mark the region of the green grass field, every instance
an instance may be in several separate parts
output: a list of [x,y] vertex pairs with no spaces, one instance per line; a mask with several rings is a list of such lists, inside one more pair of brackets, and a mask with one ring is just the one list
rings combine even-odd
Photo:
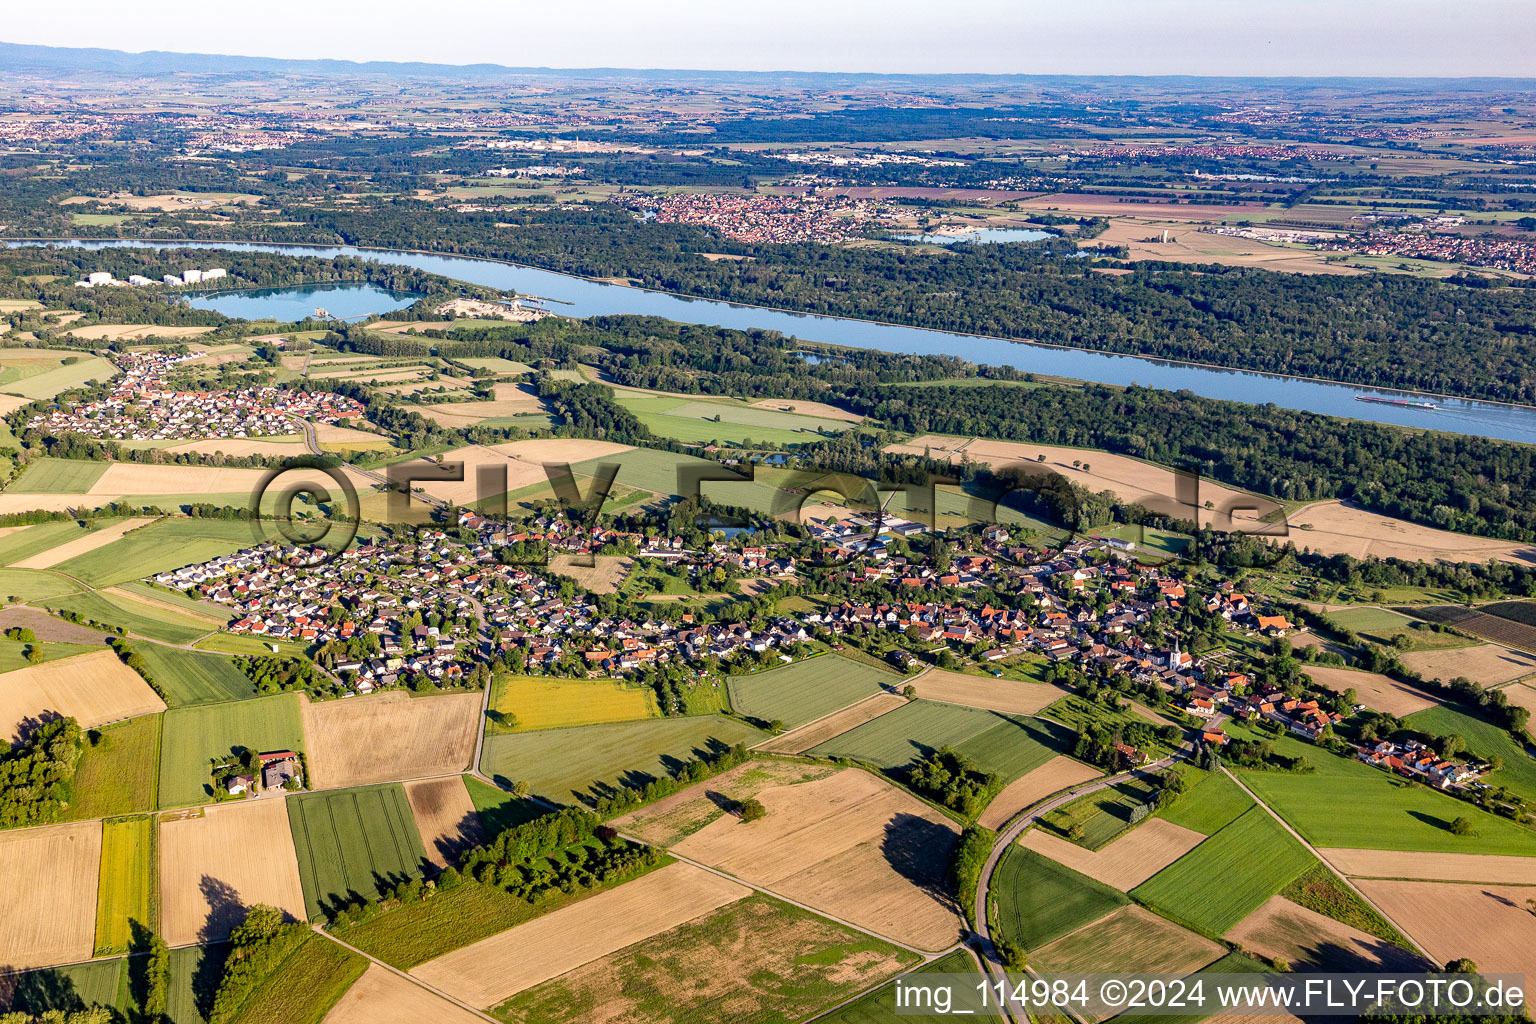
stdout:
[[306,905],[311,920],[319,920],[363,897],[373,901],[384,889],[423,875],[427,859],[404,790],[399,784],[302,795],[288,799],[289,820],[299,864]]
[[99,357],[85,357],[75,364],[46,371],[6,386],[6,391],[31,399],[51,398],[66,390],[79,387],[89,381],[104,382],[118,375],[118,370],[109,360]]
[[80,592],[81,586],[50,571],[0,568],[0,596],[10,601],[34,602],[56,598]]
[[273,654],[272,645],[276,645],[284,657],[307,659],[308,645],[298,641],[274,640],[247,635],[238,635],[220,632],[195,642],[194,647],[199,651],[222,652],[230,654],[259,656]]
[[1222,936],[1246,916],[1318,862],[1264,808],[1254,807],[1172,864],[1132,891],[1132,897],[1154,910],[1212,937]]
[[45,458],[33,459],[21,475],[6,488],[9,493],[41,493],[86,494],[106,470],[109,463],[102,461],[91,461],[80,459]]
[[818,657],[749,675],[728,678],[728,689],[732,706],[738,713],[767,722],[779,720],[789,729],[832,712],[903,681],[900,675],[834,654],[824,654]]
[[86,741],[76,770],[73,799],[63,817],[67,820],[81,820],[146,812],[155,809],[158,789],[162,716],[154,713],[88,731],[88,735],[97,737],[95,742]]
[[[1220,975],[1272,973],[1267,965],[1241,953],[1231,952],[1188,977],[1208,979],[1203,988],[1206,992],[1212,991],[1212,985],[1220,982]],[[1114,1019],[1135,1024],[1195,1024],[1212,1017],[1213,1013],[1202,1008],[1193,1012],[1178,1014],[1149,1014],[1123,1015]]]
[[175,644],[190,644],[218,627],[170,611],[112,594],[97,591],[46,601],[43,606],[53,610],[70,611],[90,620],[121,628],[132,634]]
[[537,907],[498,888],[473,883],[465,884],[421,902],[395,907],[362,924],[336,925],[330,929],[344,941],[397,968],[407,970],[436,957],[515,926],[571,900],[565,893]]
[[[9,565],[86,536],[105,526],[113,524],[117,520],[99,519],[85,527],[75,520],[39,523],[0,537],[0,564]],[[6,489],[14,492],[27,474]],[[74,460],[39,460],[44,461],[56,461],[69,465],[75,465]],[[102,468],[101,464],[79,463],[81,465]]]
[[[599,1003],[620,1005],[615,1018],[661,1024],[683,1024],[727,1020],[741,1024],[772,1024],[805,1020],[916,963],[917,955],[763,894],[755,894],[523,991],[489,1012],[509,1024],[570,1024],[591,1019],[588,1010]],[[707,982],[700,977],[705,964],[711,965]]]
[[41,655],[44,662],[52,661],[94,651],[98,647],[48,641],[23,642],[0,638],[0,674],[26,667],[30,664],[26,658],[26,650],[35,648]]
[[455,362],[461,363],[476,369],[487,369],[499,375],[516,374],[525,374],[531,372],[532,368],[527,364],[498,357],[455,357]]
[[[1085,796],[1051,812],[1042,819],[1040,827],[1088,849],[1098,850],[1131,828],[1133,811],[1156,797],[1157,787],[1149,780],[1139,777],[1132,777]],[[1080,838],[1073,839],[1073,829],[1081,829]]]
[[171,950],[168,1016],[173,1024],[207,1024],[207,1018],[221,974],[228,947],[222,944],[205,946],[192,946]]
[[135,643],[131,648],[143,658],[147,669],[166,696],[168,704],[173,707],[244,699],[256,696],[255,684],[236,665],[233,658],[217,654],[202,654],[152,643]]
[[232,617],[228,608],[209,602],[198,600],[179,591],[139,581],[130,581],[119,585],[117,589],[151,600],[175,606],[191,614],[217,618],[221,621],[227,621]]
[[702,465],[718,469],[718,464],[692,456],[644,448],[636,448],[625,452],[573,464],[572,471],[576,477],[590,477],[599,465],[606,463],[617,463],[621,467],[614,481],[618,484],[664,495],[674,495],[677,490],[677,466],[682,465]]
[[983,769],[1009,782],[1071,748],[1072,735],[1061,727],[1036,719],[950,704],[916,700],[810,749],[807,753],[818,757],[844,757],[866,762],[892,773],[904,768],[916,758],[946,745],[971,758]]
[[[1287,736],[1272,740],[1276,752],[1291,756],[1305,756],[1317,769],[1311,773],[1237,771],[1239,779],[1315,846],[1350,848],[1536,856],[1536,833],[1460,800],[1353,760],[1338,757],[1300,740]],[[1459,816],[1473,821],[1475,836],[1455,836],[1450,825]],[[1232,735],[1245,735],[1244,730],[1229,726]]]
[[[252,525],[248,522],[195,519],[169,518],[161,520],[103,547],[76,557],[54,567],[95,587],[107,587],[233,552],[253,543]],[[207,496],[199,496],[197,500],[209,500]]]
[[368,967],[368,961],[327,938],[317,934],[309,934],[271,975],[258,984],[233,1020],[231,1024],[265,1024],[279,1021],[283,1024],[320,1024],[331,1009]]
[[206,803],[212,801],[211,760],[242,748],[263,751],[290,749],[304,751],[304,736],[298,694],[281,694],[251,700],[169,710],[164,715],[159,794],[160,807],[167,808]]
[[1254,806],[1252,799],[1226,775],[1221,773],[1209,773],[1190,766],[1184,766],[1179,769],[1186,775],[1187,789],[1171,807],[1158,811],[1157,815],[1177,825],[1194,830],[1208,836],[1213,835]]
[[581,727],[486,737],[481,768],[507,787],[518,781],[528,781],[532,794],[566,804],[590,794],[595,784],[612,786],[627,778],[664,775],[672,764],[739,743],[753,744],[766,734],[740,722],[712,715]]
[[[909,1021],[915,1024],[938,1024],[962,1015],[972,1018],[1001,1016],[994,1000],[983,1004],[982,995],[974,987],[984,979],[974,958],[965,951],[957,950],[931,961],[907,974],[914,986],[923,985],[925,975],[946,975],[953,996],[948,1014],[913,1014],[910,1008],[898,1017],[895,982],[886,985],[815,1020],[827,1024],[890,1024],[893,1020]],[[956,976],[966,976],[967,981],[959,982]]]
[[473,776],[465,775],[463,780],[473,805],[488,835],[494,836],[508,828],[548,813],[549,809],[546,805],[533,800],[517,798],[504,790],[488,784]]
[[156,819],[152,816],[140,816],[104,821],[97,905],[95,956],[127,953],[134,938],[133,924],[153,931],[158,929],[157,873],[155,856],[157,832]]
[[488,735],[629,721],[659,717],[654,692],[649,688],[614,680],[574,680],[506,674],[500,674],[493,680],[487,726]]
[[[76,1013],[98,1003],[122,1014],[127,1008],[127,958],[119,958],[95,960],[70,966],[31,971],[15,976],[14,984],[5,1003],[8,1011],[16,1011],[39,1017],[50,1011]],[[115,1015],[113,1019],[126,1019]]]
[[998,865],[991,889],[996,898],[996,923],[999,934],[1034,950],[1130,902],[1122,893],[1030,850],[1014,844],[1004,855]]
[[649,396],[618,390],[615,400],[634,413],[653,433],[688,443],[721,443],[740,444],[749,440],[767,445],[784,446],[808,443],[850,429],[853,424],[843,421],[755,408],[739,403],[692,400],[666,396]]
[[1507,787],[1510,791],[1530,801],[1536,801],[1536,760],[1505,730],[1494,724],[1451,705],[1442,705],[1414,713],[1403,720],[1408,727],[1437,735],[1460,735],[1465,741],[1469,752],[1483,759],[1496,756],[1502,759],[1503,767],[1499,771],[1488,774],[1481,780],[1491,785]]

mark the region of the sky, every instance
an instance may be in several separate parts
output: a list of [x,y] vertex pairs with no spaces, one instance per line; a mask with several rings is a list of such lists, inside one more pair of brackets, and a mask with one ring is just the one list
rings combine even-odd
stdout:
[[733,0],[581,0],[575,3],[531,3],[526,0],[460,0],[439,6],[412,0],[269,0],[256,4],[138,5],[118,0],[69,0],[67,18],[52,4],[14,2],[0,26],[0,40],[15,43],[269,56],[575,68],[600,67],[925,73],[1476,76],[1536,77],[1536,0],[777,0],[764,4]]

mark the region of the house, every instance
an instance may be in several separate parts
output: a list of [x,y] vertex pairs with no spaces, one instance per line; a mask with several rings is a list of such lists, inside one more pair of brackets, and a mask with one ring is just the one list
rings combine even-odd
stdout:
[[231,795],[243,795],[251,791],[255,786],[255,775],[243,774],[229,778],[226,784],[226,790]]

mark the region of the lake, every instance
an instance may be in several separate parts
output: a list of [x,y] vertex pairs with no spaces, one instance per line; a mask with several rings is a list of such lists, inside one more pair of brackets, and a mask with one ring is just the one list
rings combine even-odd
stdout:
[[[1358,395],[1401,399],[1401,392],[1247,371],[1233,370],[891,324],[798,313],[683,296],[600,282],[496,260],[348,246],[312,246],[225,242],[53,241],[70,247],[213,248],[328,257],[342,255],[405,266],[488,287],[543,298],[553,312],[572,317],[631,314],[660,317],[680,322],[744,330],[775,330],[797,339],[900,353],[953,355],[978,363],[1012,367],[1037,373],[1116,385],[1138,384],[1168,390],[1185,390],[1204,397],[1280,407],[1377,422],[1536,444],[1536,408],[1436,397],[1434,410],[1356,401]],[[8,246],[51,243],[9,241]]]
[[301,320],[314,314],[321,307],[334,317],[345,319],[379,314],[407,307],[419,297],[410,293],[396,293],[370,283],[315,284],[314,285],[279,289],[232,290],[188,293],[184,297],[192,307],[215,311],[228,317],[251,320],[273,320],[286,323]]

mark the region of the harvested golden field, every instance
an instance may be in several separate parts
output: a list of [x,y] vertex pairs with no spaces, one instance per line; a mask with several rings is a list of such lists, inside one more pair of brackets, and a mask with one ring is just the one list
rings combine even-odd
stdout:
[[76,493],[0,493],[0,514],[7,514],[31,511],[66,511],[81,508],[93,508],[108,504],[122,495],[88,496]]
[[[1201,232],[1202,224],[1185,219],[1167,219],[1153,215],[1112,219],[1105,233],[1080,243],[1082,248],[1089,249],[1112,245],[1125,245],[1130,260],[1146,260],[1219,263],[1231,266],[1248,266],[1293,273],[1357,275],[1366,272],[1358,268],[1327,262],[1328,253],[1267,243],[1261,240]],[[1180,207],[1165,217],[1181,218]],[[1164,230],[1169,232],[1170,242],[1159,241]]]
[[85,340],[119,341],[138,340],[150,338],[188,338],[211,332],[216,329],[211,326],[171,326],[116,324],[96,324],[72,329],[66,332],[69,336]]
[[382,435],[368,430],[340,426],[335,424],[318,423],[313,425],[317,441],[322,443],[375,442],[388,439]]
[[1404,879],[1536,885],[1536,858],[1518,856],[1391,851],[1363,849],[1326,848],[1316,851],[1345,875],[1389,879]]
[[1151,818],[1097,851],[1087,850],[1039,828],[1032,828],[1019,837],[1021,845],[1092,878],[1123,891],[1131,890],[1183,856],[1207,838],[1202,834],[1159,818]]
[[1032,715],[1064,696],[1068,692],[1052,684],[1023,682],[988,676],[984,677],[940,669],[930,669],[913,681],[920,698],[966,705],[1007,713]]
[[[1274,501],[1240,492],[1202,479],[1196,505],[1178,503],[1174,473],[1169,469],[1129,457],[1099,451],[988,439],[924,435],[903,444],[886,446],[887,451],[922,455],[926,449],[932,457],[957,462],[967,456],[971,462],[999,466],[1020,461],[1053,470],[1075,484],[1095,492],[1109,491],[1122,498],[1148,504],[1156,497],[1163,501],[1153,508],[1218,529],[1230,528],[1232,519],[1249,524],[1245,528],[1253,530],[1252,521],[1281,507]],[[1228,510],[1230,516],[1204,509],[1204,502],[1212,501],[1218,510]],[[1087,464],[1088,469],[1073,466],[1074,461]]]
[[171,946],[223,940],[251,906],[259,903],[275,906],[296,920],[305,920],[305,903],[284,797],[268,797],[215,805],[199,810],[167,813],[160,821],[161,932]]
[[1534,891],[1527,887],[1476,885],[1423,881],[1392,881],[1360,880],[1355,883],[1364,894],[1442,964],[1463,956],[1475,961],[1483,973],[1530,973],[1536,970],[1536,917],[1526,907]]
[[76,539],[31,556],[13,564],[11,568],[26,569],[45,569],[69,559],[112,543],[131,531],[155,521],[148,517],[129,519],[84,535]]
[[519,414],[544,411],[544,404],[531,385],[512,382],[493,384],[493,399],[484,401],[470,401],[437,404],[425,407],[421,410],[424,415],[435,419],[440,412],[455,418],[470,418],[477,420],[515,416]]
[[567,555],[553,556],[548,567],[551,572],[574,580],[584,588],[595,593],[613,593],[617,591],[634,564],[634,559],[623,556],[590,556],[596,566],[577,565],[578,558],[585,562],[588,556]]
[[508,457],[541,466],[547,462],[575,464],[593,459],[609,456],[617,456],[632,450],[632,446],[599,440],[575,438],[543,438],[503,443],[492,446],[490,450],[498,452]]
[[442,778],[407,782],[404,787],[414,820],[429,860],[441,868],[450,867],[464,850],[486,841],[487,836],[462,778],[457,775]]
[[[125,495],[251,493],[269,471],[260,469],[140,464],[112,462],[88,492],[92,497]],[[284,474],[274,482],[274,489],[285,489],[310,480],[334,493],[337,488],[335,481],[326,473],[316,470],[294,470]],[[361,495],[375,482],[353,471],[343,470]],[[75,495],[75,502],[80,503],[80,495]]]
[[1344,924],[1275,895],[1226,934],[1225,938],[1269,958],[1285,959],[1296,970],[1325,971],[1417,971],[1426,966],[1420,957],[1396,945]]
[[862,422],[863,417],[830,404],[812,401],[780,399],[765,399],[750,403],[752,407],[829,419],[841,420],[854,423]]
[[202,354],[186,360],[178,365],[189,366],[215,366],[248,361],[254,350],[247,345],[239,343],[212,346],[205,350]]
[[75,718],[83,729],[133,717],[164,711],[166,705],[136,672],[125,665],[114,652],[106,649],[0,674],[0,735],[7,739],[19,736],[46,711]]
[[33,400],[21,396],[5,395],[0,395],[0,416],[7,415],[29,404]]
[[[470,446],[449,451],[438,457],[438,463],[463,463],[462,481],[419,481],[414,486],[437,498],[467,506],[500,490],[499,484],[482,494],[478,481],[480,466],[505,473],[506,492],[515,491],[533,484],[547,483],[548,478],[541,464],[516,459],[493,449],[477,446]],[[413,462],[406,465],[415,466],[419,464]]]
[[841,770],[832,765],[783,760],[749,761],[712,779],[707,787],[693,786],[640,809],[613,819],[612,824],[649,844],[665,848],[670,847],[727,813],[725,809],[733,802],[740,802],[770,786],[787,786],[827,778]]
[[1406,653],[1398,657],[1404,664],[1426,678],[1449,681],[1459,676],[1485,686],[1495,686],[1536,674],[1536,657],[1494,644],[1480,644],[1470,647]]
[[68,964],[91,958],[93,953],[103,825],[98,820],[0,832],[0,861],[6,868],[0,875],[0,964],[13,968]]
[[833,775],[796,785],[768,786],[755,794],[769,812],[763,819],[748,824],[732,813],[719,817],[672,847],[679,854],[798,900],[818,910],[918,948],[940,950],[958,940],[959,918],[946,892],[945,875],[959,830],[948,818],[890,784],[862,770],[845,769]]
[[1028,772],[1004,788],[992,801],[978,818],[978,824],[989,829],[998,829],[1022,810],[1051,794],[1098,777],[1102,774],[1099,770],[1067,756],[1059,755]]
[[1325,501],[1307,507],[1289,516],[1290,538],[1299,548],[1306,547],[1323,554],[1345,554],[1361,559],[1371,556],[1419,561],[1485,562],[1490,559],[1526,564],[1536,561],[1536,547],[1459,534],[1388,517],[1333,501]]
[[473,755],[476,732],[480,724],[481,694],[471,693],[413,698],[398,690],[371,696],[304,704],[303,713],[309,767],[313,789],[339,788],[457,773],[466,769]]
[[[1435,706],[1440,703],[1427,694],[1380,674],[1322,665],[1306,665],[1303,670],[1317,684],[1338,693],[1354,688],[1361,703],[1372,709],[1401,717]],[[1443,653],[1461,653],[1457,650]]]
[[[1536,689],[1526,683],[1513,683],[1501,688],[1509,703],[1519,707],[1523,707],[1536,715]],[[1526,733],[1530,732],[1529,725]]]
[[638,878],[422,964],[409,973],[430,985],[476,1007],[491,1007],[524,990],[748,896],[752,889],[687,863],[674,862]]
[[881,693],[758,745],[755,749],[771,753],[800,753],[905,705],[909,701],[897,694]]
[[170,454],[192,453],[206,455],[222,454],[228,457],[241,457],[255,455],[269,455],[281,457],[308,455],[308,450],[299,434],[274,438],[233,438],[200,440],[172,446],[163,450]]
[[1138,906],[1129,904],[1031,953],[1030,961],[1038,969],[1052,973],[1149,973],[1188,974],[1219,958],[1226,951],[1222,945],[1176,925]]
[[323,1019],[322,1024],[481,1024],[482,1018],[377,964],[370,964],[361,978],[354,983]]

